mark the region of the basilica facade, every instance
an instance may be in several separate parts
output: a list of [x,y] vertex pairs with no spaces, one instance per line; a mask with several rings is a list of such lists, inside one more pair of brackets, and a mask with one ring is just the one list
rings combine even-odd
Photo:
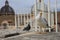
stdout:
[[1,6],[0,13],[0,28],[3,29],[1,28],[5,29],[8,28],[9,25],[13,25],[11,26],[15,25],[15,19],[14,15],[15,17],[15,12],[13,8],[10,6],[8,1],[6,0],[5,3],[5,4],[2,8]]
[[[28,21],[32,16],[33,18],[33,14],[29,15],[31,14],[15,14],[15,13],[14,9],[10,6],[8,0],[6,0],[5,3],[5,5],[0,8],[0,29],[15,29],[17,26],[22,27],[27,24],[28,24],[28,23],[27,19]],[[18,18],[18,16],[19,16],[19,17]],[[31,17],[30,18],[30,16],[31,16]],[[24,21],[24,19],[25,19],[25,20]]]
[[[44,23],[42,24],[42,21],[40,21],[41,19],[39,19],[41,17],[43,18],[43,21],[47,22],[47,24],[50,23],[50,25],[51,27],[54,27],[55,24],[55,13],[54,12],[50,12],[50,15],[48,15],[49,13],[48,13],[48,6],[46,6],[46,4],[44,4],[44,10],[42,10],[42,6],[41,5],[43,5],[41,4],[41,0],[38,1],[37,3],[37,16],[35,16],[35,12],[36,10],[35,10],[35,4],[32,6],[31,11],[30,13],[23,14],[21,13],[21,14],[17,14],[17,13],[15,13],[14,9],[9,4],[8,0],[5,1],[5,5],[0,8],[0,29],[16,29],[16,28],[23,28],[28,25],[29,22],[33,30],[33,28],[35,28],[35,24],[36,23],[35,20],[37,20],[37,26],[39,26],[37,28],[42,27],[43,26],[45,28],[45,27],[48,27]],[[58,24],[60,24],[60,19],[59,19],[60,16],[59,15],[60,15],[60,12],[59,11],[57,15],[58,15]],[[50,18],[48,18],[50,16]],[[40,20],[38,21],[38,20]],[[49,21],[51,21],[49,22]],[[50,10],[51,11],[51,10]],[[39,21],[40,21],[40,22]],[[39,29],[40,30],[40,29]]]

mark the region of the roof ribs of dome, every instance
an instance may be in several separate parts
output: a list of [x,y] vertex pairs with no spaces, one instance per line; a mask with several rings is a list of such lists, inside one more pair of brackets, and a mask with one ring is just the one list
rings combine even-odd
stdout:
[[1,14],[5,14],[3,15],[7,14],[5,15],[10,14],[15,14],[15,13],[12,7],[10,7],[8,1],[6,0],[5,3],[5,5],[1,8],[0,13]]

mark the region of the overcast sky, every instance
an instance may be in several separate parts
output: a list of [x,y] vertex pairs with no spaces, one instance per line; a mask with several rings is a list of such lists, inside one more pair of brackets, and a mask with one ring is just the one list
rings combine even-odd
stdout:
[[[15,13],[19,13],[30,12],[31,5],[32,6],[35,2],[35,0],[8,0],[11,7],[14,9]],[[0,9],[3,5],[4,7],[5,0],[0,0]],[[51,4],[51,8],[53,9],[55,4],[54,3],[55,0],[50,0]],[[60,0],[57,0],[57,4],[59,4],[57,6],[59,10],[60,8]],[[49,0],[44,0],[44,1],[46,5],[48,4],[47,1]]]

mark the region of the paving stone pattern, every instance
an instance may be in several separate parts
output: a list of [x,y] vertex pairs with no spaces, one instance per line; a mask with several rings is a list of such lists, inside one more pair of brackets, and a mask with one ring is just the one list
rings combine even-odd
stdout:
[[[21,36],[19,35],[11,37],[5,38],[1,38],[0,36],[0,40],[60,40],[60,32],[57,33],[53,32],[49,32],[51,33],[43,34],[34,34]],[[3,34],[7,34],[9,33],[7,32],[5,33],[5,30],[4,32],[2,35],[4,36]],[[13,32],[12,30],[11,33],[17,32],[15,31]],[[0,31],[0,33],[1,32],[3,31]],[[23,31],[23,33],[24,33],[24,32]],[[1,36],[1,33],[0,34]]]

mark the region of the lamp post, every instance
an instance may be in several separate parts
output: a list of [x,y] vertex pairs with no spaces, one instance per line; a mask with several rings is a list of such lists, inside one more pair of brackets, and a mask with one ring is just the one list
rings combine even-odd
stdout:
[[[37,0],[35,0],[35,16],[36,18],[37,12]],[[37,31],[37,20],[35,19],[35,31]]]
[[57,21],[57,0],[55,0],[55,18],[56,28],[56,32],[58,32]]
[[42,17],[46,16],[44,14],[44,0],[41,0],[41,4],[42,16]]
[[50,22],[51,24],[50,19],[50,0],[48,0],[48,25],[51,26],[51,25]]

